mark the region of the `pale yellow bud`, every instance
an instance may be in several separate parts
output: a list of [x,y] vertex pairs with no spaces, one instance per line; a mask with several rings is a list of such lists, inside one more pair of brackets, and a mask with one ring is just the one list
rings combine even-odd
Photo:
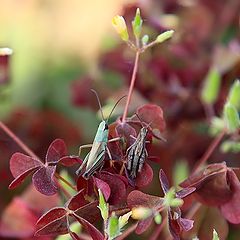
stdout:
[[143,220],[151,216],[152,214],[152,210],[150,208],[144,207],[137,207],[132,209],[132,213],[131,217],[134,219],[139,220]]
[[126,24],[124,18],[121,16],[118,15],[116,16],[112,19],[112,24],[115,29],[122,39],[122,40],[127,41],[128,41],[129,37]]

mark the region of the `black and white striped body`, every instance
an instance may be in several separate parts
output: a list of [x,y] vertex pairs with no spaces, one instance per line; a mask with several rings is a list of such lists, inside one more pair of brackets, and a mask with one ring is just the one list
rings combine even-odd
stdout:
[[146,148],[146,139],[148,131],[148,129],[144,127],[142,127],[135,141],[127,150],[127,169],[129,173],[129,177],[134,180],[137,176],[137,172],[141,172],[143,165],[148,155]]

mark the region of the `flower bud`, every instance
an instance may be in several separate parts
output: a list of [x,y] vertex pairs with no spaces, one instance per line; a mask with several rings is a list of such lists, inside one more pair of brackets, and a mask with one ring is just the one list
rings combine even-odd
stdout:
[[174,32],[174,30],[168,30],[170,31],[166,31],[159,35],[158,36],[156,39],[157,44],[158,43],[161,43],[172,37],[172,36]]
[[115,16],[112,20],[112,24],[115,29],[122,39],[124,41],[128,41],[129,37],[126,24],[124,19],[123,16],[120,16],[119,15]]
[[151,217],[152,211],[150,208],[144,207],[135,207],[137,208],[133,208],[132,211],[132,218],[138,220],[143,220],[149,217],[150,215]]

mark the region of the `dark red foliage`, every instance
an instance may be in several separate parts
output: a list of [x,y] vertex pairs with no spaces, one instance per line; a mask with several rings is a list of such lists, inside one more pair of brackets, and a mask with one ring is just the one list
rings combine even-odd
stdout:
[[60,139],[56,139],[56,140],[52,142],[48,149],[45,160],[45,165],[38,159],[33,158],[28,156],[21,153],[16,153],[11,157],[10,162],[10,169],[12,174],[15,178],[9,186],[10,189],[14,188],[20,184],[29,174],[35,171],[32,178],[33,183],[37,190],[43,194],[48,195],[52,195],[57,192],[57,188],[56,184],[54,180],[54,176],[56,169],[56,164],[59,162],[64,164],[68,166],[76,163],[80,161],[77,157],[66,156],[67,154],[67,149],[64,141]]
[[152,182],[153,178],[153,171],[151,167],[148,163],[145,163],[142,168],[141,173],[138,174],[136,179],[132,179],[132,178],[128,176],[128,171],[125,171],[126,175],[131,186],[137,187],[141,188],[146,186],[150,184]]
[[96,176],[100,179],[109,185],[111,192],[108,202],[110,203],[108,204],[116,205],[121,203],[125,201],[126,199],[127,193],[126,186],[126,182],[127,182],[124,177],[117,174],[113,174],[105,171],[102,171]]
[[88,203],[85,201],[83,191],[80,191],[67,202],[65,207],[57,207],[50,210],[41,217],[36,224],[37,228],[36,233],[37,236],[48,235],[56,235],[69,233],[77,238],[76,234],[69,230],[69,225],[71,220],[70,217],[73,218],[81,223],[91,236],[93,239],[97,239],[101,240],[104,239],[103,235],[90,223],[97,219],[99,215],[99,211],[97,207],[97,202]]
[[108,200],[111,194],[111,190],[108,184],[102,180],[98,178],[94,177],[94,181],[95,185],[97,188],[98,189],[100,189],[104,196],[105,200],[105,201],[109,201]]
[[235,224],[240,224],[240,219],[239,214],[240,210],[239,206],[238,201],[240,194],[240,183],[234,171],[226,166],[226,163],[222,163],[212,164],[208,166],[202,170],[194,174],[181,184],[182,187],[191,186],[196,187],[195,195],[199,201],[207,205],[212,206],[216,206],[220,207],[221,212],[228,221]]
[[[181,214],[181,209],[178,207],[174,208],[170,207],[168,210],[168,217],[169,229],[174,239],[175,240],[180,240],[180,236],[183,230],[184,231],[189,231],[193,226],[193,220],[186,219],[181,217],[182,213]],[[167,178],[163,170],[161,169],[159,174],[159,178],[164,194],[166,194],[169,190],[169,183]],[[182,198],[186,197],[195,191],[195,187],[187,187],[189,188],[184,188],[176,193],[176,197],[178,198]]]
[[[163,203],[164,199],[160,197],[145,194],[136,190],[131,192],[128,196],[127,201],[129,207],[136,207],[141,206],[146,207],[152,209],[152,215],[146,219],[139,221],[138,225],[136,229],[136,234],[140,234],[147,230],[153,220],[154,214],[160,212],[164,206]],[[174,239],[179,240],[182,231],[189,231],[193,226],[193,221],[188,219],[182,218],[181,215],[182,214],[179,207],[174,208],[170,207],[168,209],[168,215],[169,229]],[[160,183],[165,195],[169,190],[169,183],[167,178],[165,174],[161,168],[159,173],[159,177]],[[176,197],[183,198],[189,195],[195,191],[195,187],[188,187],[190,188],[185,188],[181,190],[176,193]]]

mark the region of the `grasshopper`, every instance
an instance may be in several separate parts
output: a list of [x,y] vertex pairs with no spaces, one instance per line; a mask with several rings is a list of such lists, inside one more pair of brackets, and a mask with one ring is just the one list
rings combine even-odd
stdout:
[[143,126],[140,131],[134,142],[127,150],[127,169],[130,173],[129,175],[131,179],[135,179],[137,177],[137,173],[140,172],[141,172],[143,165],[148,155],[146,148],[146,140],[148,132],[148,126],[146,127]]
[[[91,90],[96,96],[99,106],[102,118],[102,120],[99,125],[94,139],[93,144],[89,144],[80,146],[79,151],[79,157],[83,148],[91,148],[90,152],[87,154],[78,170],[76,172],[77,175],[81,175],[81,173],[83,177],[87,179],[91,176],[99,169],[103,166],[106,152],[107,152],[110,158],[111,159],[112,159],[111,154],[107,146],[107,143],[119,140],[121,138],[114,138],[110,140],[108,140],[109,129],[108,128],[108,121],[115,108],[117,105],[125,96],[121,97],[115,104],[108,117],[106,121],[103,115],[102,108],[98,95],[95,90]],[[84,173],[83,171],[84,168]]]

